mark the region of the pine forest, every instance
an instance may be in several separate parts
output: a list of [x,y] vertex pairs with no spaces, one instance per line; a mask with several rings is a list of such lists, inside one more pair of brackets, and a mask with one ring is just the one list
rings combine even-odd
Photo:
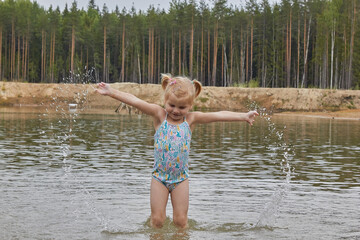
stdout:
[[221,86],[298,88],[359,89],[360,83],[360,0],[283,0],[272,4],[267,0],[247,0],[238,7],[231,5],[225,0],[215,0],[211,2],[188,0],[172,0],[169,9],[160,9],[150,5],[146,11],[118,7],[110,12],[106,5],[98,7],[94,0],[90,0],[86,9],[78,7],[76,0],[62,10],[57,6],[46,9],[35,1],[25,0],[2,0],[0,6],[0,81],[10,81],[36,83],[58,83],[70,78],[75,83],[80,80],[76,77],[91,74],[96,82],[113,82],[159,83],[161,73],[171,73],[175,75],[184,75],[202,82],[203,86]]

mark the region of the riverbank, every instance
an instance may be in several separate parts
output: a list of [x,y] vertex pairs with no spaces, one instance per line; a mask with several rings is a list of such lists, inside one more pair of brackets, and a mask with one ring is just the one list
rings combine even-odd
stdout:
[[[274,88],[273,88],[205,87],[194,103],[194,110],[214,109],[246,111],[252,103],[265,108],[273,113],[292,114],[316,116],[336,118],[360,118],[360,90],[339,90],[317,89]],[[86,105],[87,108],[96,109],[115,109],[119,106],[119,102],[113,99],[94,93],[95,85],[85,84],[41,84],[6,82],[0,82],[0,106],[20,106],[24,107],[29,106],[46,106],[56,102],[56,104],[64,104],[75,103],[79,105]],[[160,85],[152,84],[117,83],[111,84],[113,88],[123,91],[131,93],[146,101],[162,105],[163,103],[163,92]]]

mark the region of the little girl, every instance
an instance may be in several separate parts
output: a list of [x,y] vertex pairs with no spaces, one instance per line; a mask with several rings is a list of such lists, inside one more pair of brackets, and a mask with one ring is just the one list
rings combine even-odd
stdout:
[[171,195],[171,200],[173,208],[173,220],[174,224],[181,228],[187,228],[187,218],[189,202],[189,171],[188,162],[190,147],[191,137],[196,125],[200,124],[223,121],[246,121],[252,126],[255,116],[259,114],[255,111],[250,111],[247,113],[241,113],[226,111],[202,113],[203,112],[190,112],[194,101],[201,91],[201,83],[196,80],[190,80],[185,77],[173,77],[163,74],[162,77],[162,87],[165,91],[164,102],[164,107],[146,102],[138,98],[131,94],[119,91],[112,88],[107,84],[99,82],[96,92],[111,97],[136,108],[153,118],[153,124],[156,131],[154,138],[154,165],[152,175],[150,195],[151,215],[151,225],[156,228],[161,228],[166,218],[166,207],[169,194]]

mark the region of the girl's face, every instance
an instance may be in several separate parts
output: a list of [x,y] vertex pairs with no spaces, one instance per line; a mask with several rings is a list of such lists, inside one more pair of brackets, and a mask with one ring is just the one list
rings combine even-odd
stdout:
[[178,98],[172,94],[171,93],[165,102],[165,109],[168,114],[168,118],[169,117],[176,123],[182,122],[184,118],[191,108],[193,106],[190,103],[188,98]]

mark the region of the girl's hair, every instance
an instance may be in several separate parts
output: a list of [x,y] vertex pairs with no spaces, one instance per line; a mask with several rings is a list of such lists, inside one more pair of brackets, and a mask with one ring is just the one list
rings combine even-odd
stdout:
[[163,90],[165,90],[165,101],[167,100],[170,94],[174,94],[176,97],[181,98],[188,98],[189,102],[192,104],[195,98],[200,94],[202,87],[201,83],[199,81],[195,80],[190,80],[189,78],[181,76],[172,77],[171,74],[161,74],[161,82]]

